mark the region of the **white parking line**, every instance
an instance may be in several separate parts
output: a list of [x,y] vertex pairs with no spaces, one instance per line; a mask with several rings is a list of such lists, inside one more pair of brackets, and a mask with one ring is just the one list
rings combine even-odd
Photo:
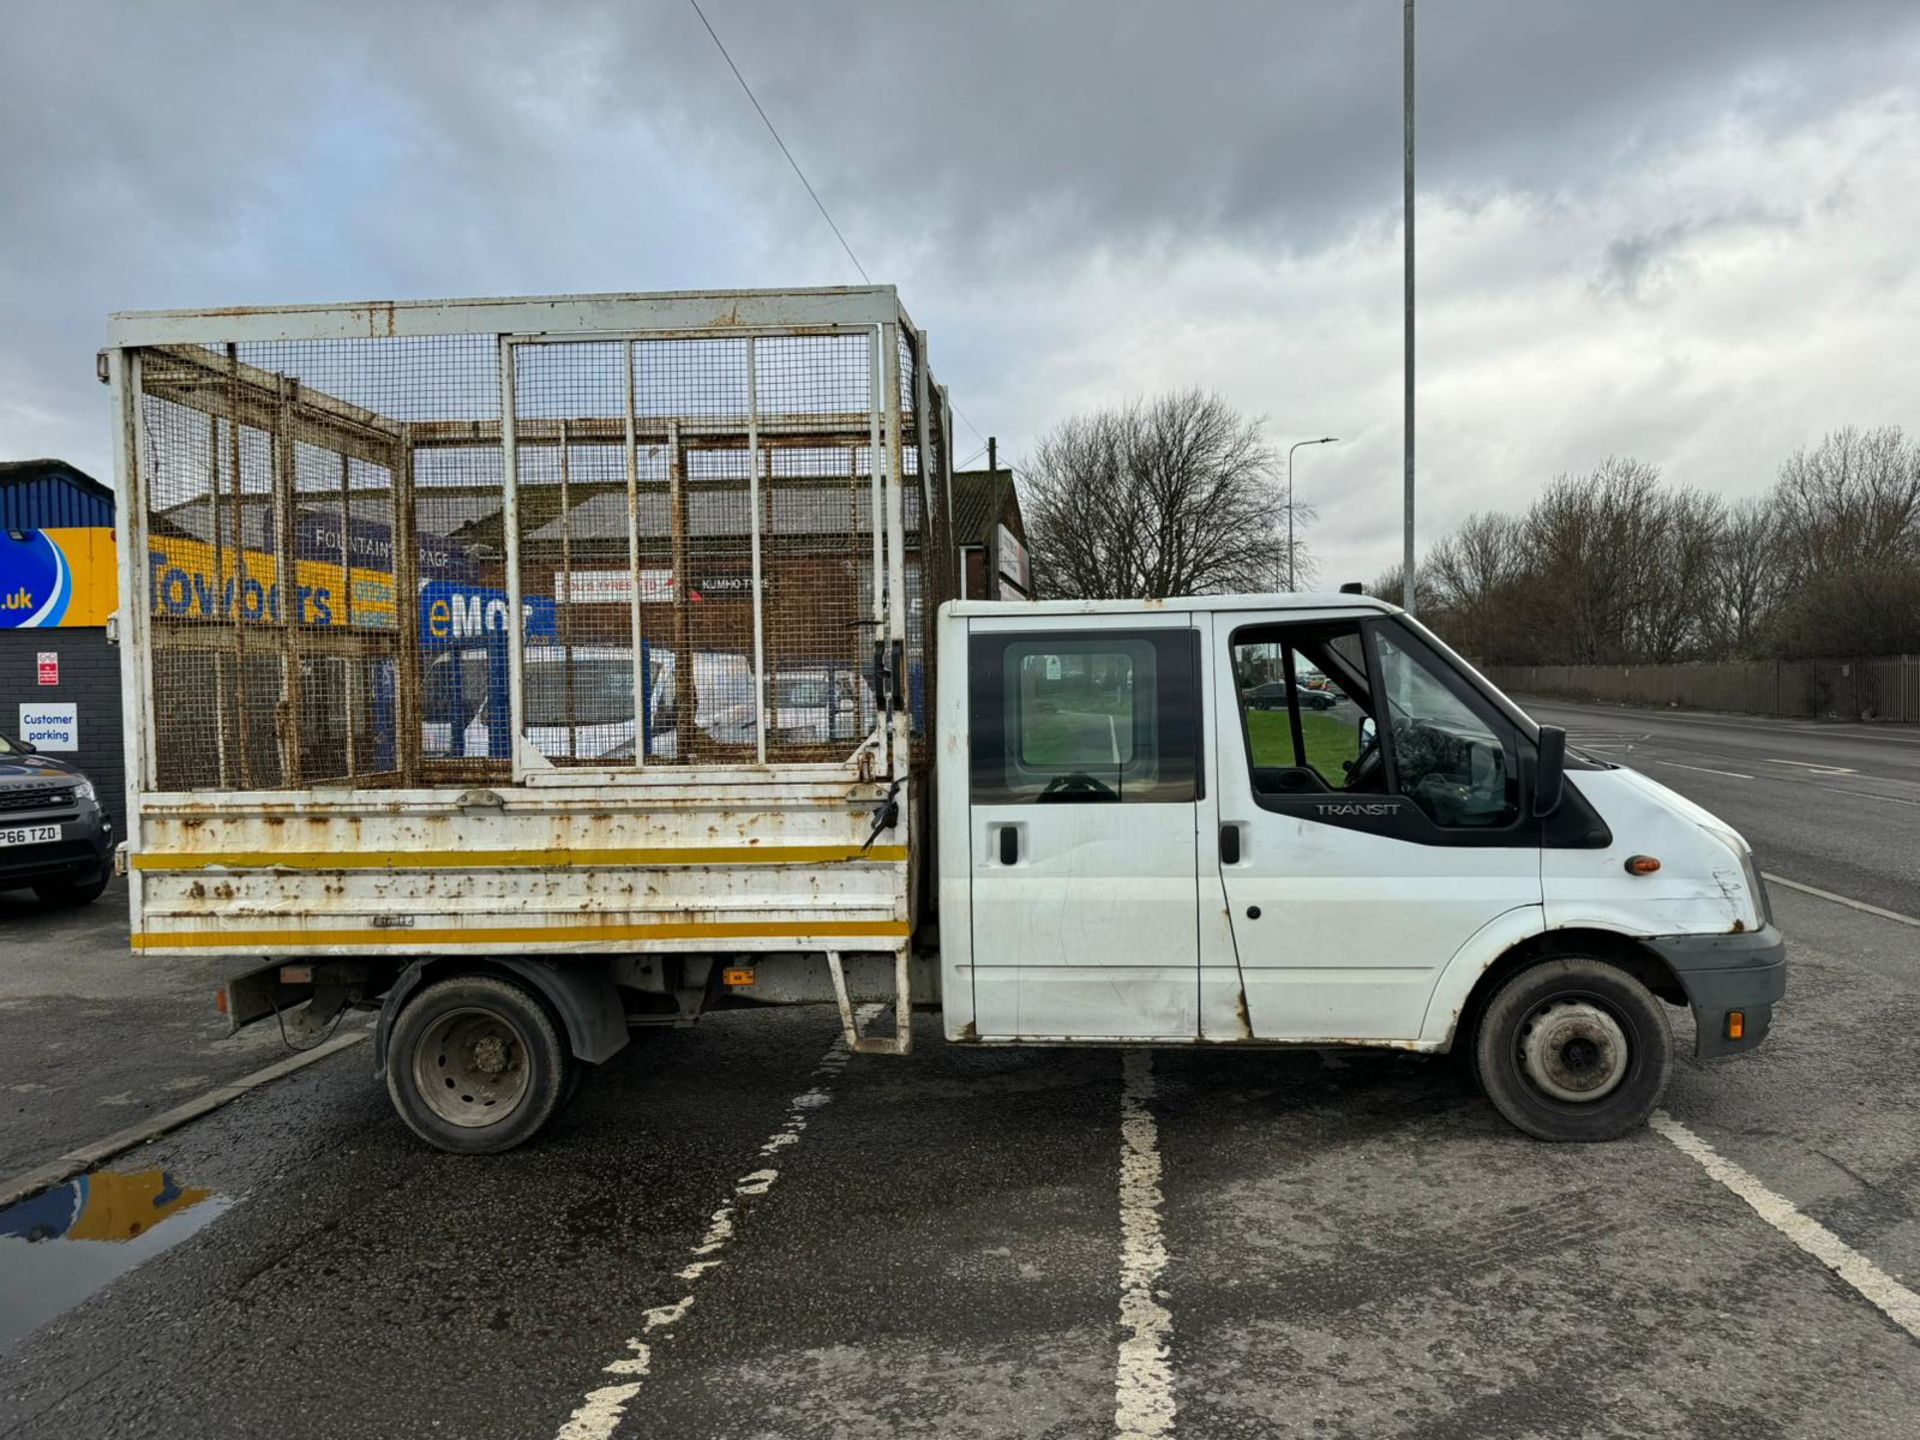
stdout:
[[1120,1215],[1122,1232],[1120,1321],[1124,1331],[1116,1361],[1115,1434],[1121,1437],[1159,1437],[1171,1434],[1175,1411],[1170,1349],[1172,1317],[1154,1294],[1168,1261],[1161,1225],[1161,1159],[1158,1149],[1156,1123],[1148,1105],[1155,1093],[1151,1050],[1133,1050],[1125,1053],[1121,1104]]
[[1763,877],[1768,884],[1774,884],[1899,923],[1920,928],[1920,919],[1833,892],[1792,880],[1770,873],[1764,873]]
[[1728,1188],[1796,1246],[1828,1267],[1903,1330],[1920,1341],[1920,1295],[1902,1284],[1736,1164],[1721,1156],[1695,1133],[1663,1111],[1656,1111],[1650,1121],[1651,1127],[1700,1164],[1707,1174]]
[[[650,1371],[654,1343],[647,1338],[657,1329],[668,1330],[660,1339],[672,1339],[670,1327],[682,1320],[694,1306],[695,1294],[687,1293],[675,1302],[643,1311],[642,1336],[626,1340],[623,1355],[604,1366],[602,1373],[616,1378],[616,1382],[590,1390],[556,1433],[556,1440],[610,1440]],[[779,1178],[779,1170],[761,1167],[738,1178],[691,1252],[694,1259],[674,1277],[689,1285],[723,1263],[719,1256],[734,1237],[740,1198],[765,1196]],[[851,1057],[842,1037],[828,1050],[813,1073],[814,1084],[789,1102],[782,1124],[757,1151],[760,1158],[770,1158],[797,1144],[813,1112],[832,1100],[827,1083],[841,1071]],[[869,1004],[860,1008],[860,1024],[870,1023],[883,1007]]]
[[1649,763],[1685,770],[1747,780],[1755,779],[1753,775],[1667,761],[1655,759]]
[[1845,775],[1859,773],[1853,768],[1767,757],[1763,763],[1803,768],[1819,774],[1830,775]]

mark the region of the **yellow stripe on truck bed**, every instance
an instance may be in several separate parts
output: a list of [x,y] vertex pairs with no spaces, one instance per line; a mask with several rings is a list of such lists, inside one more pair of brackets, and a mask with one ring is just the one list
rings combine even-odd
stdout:
[[817,865],[847,863],[903,863],[908,857],[907,847],[876,845],[864,850],[856,846],[749,845],[741,846],[639,848],[370,852],[139,852],[130,857],[133,868],[150,872],[273,870],[563,869],[714,865]]
[[255,931],[232,929],[136,933],[130,938],[134,950],[213,947],[245,950],[253,947],[342,946],[429,946],[490,943],[533,944],[544,942],[664,940],[791,939],[797,946],[822,939],[862,938],[905,939],[910,929],[904,921],[824,921],[804,923],[786,922],[674,922],[593,926],[341,929]]

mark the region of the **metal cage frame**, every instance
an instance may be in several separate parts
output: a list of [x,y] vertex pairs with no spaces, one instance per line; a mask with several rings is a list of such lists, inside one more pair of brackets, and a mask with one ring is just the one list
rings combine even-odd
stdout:
[[[150,497],[140,435],[144,357],[159,353],[206,369],[208,389],[225,383],[229,431],[242,411],[242,389],[268,426],[272,401],[288,404],[286,377],[242,372],[231,347],[264,342],[370,340],[487,335],[497,336],[500,418],[491,428],[473,421],[399,423],[309,388],[298,395],[309,423],[329,427],[342,458],[387,446],[395,512],[412,525],[412,455],[436,444],[499,444],[502,455],[512,784],[516,787],[698,786],[796,783],[806,791],[836,781],[903,780],[920,765],[909,704],[891,705],[850,755],[830,762],[769,759],[759,494],[760,452],[770,444],[753,389],[755,344],[763,339],[821,335],[866,335],[871,366],[868,413],[840,435],[870,446],[872,575],[883,610],[870,618],[891,656],[905,656],[909,645],[907,490],[917,482],[924,611],[919,626],[928,686],[934,672],[932,611],[944,594],[937,577],[950,571],[950,416],[945,391],[929,374],[926,335],[914,326],[891,285],[848,288],[595,295],[133,312],[111,316],[104,364],[114,413],[123,635],[123,687],[129,698],[125,756],[134,809],[280,807],[308,787],[294,764],[280,786],[161,789],[154,684],[156,605],[149,578]],[[562,343],[745,339],[749,390],[745,438],[752,523],[754,761],[744,764],[651,764],[637,739],[632,766],[553,766],[527,742],[523,574],[519,517],[522,448],[555,442],[516,419],[515,366],[531,348]],[[346,803],[426,801],[472,783],[455,775],[423,784],[418,759],[420,658],[410,639],[413,534],[393,534],[394,630],[331,634],[279,625],[294,688],[299,654],[394,655],[401,663],[393,728],[397,785],[364,786],[349,721],[346,785],[325,785],[328,800]],[[275,458],[276,530],[290,534],[291,464]],[[638,430],[633,409],[630,344],[627,412],[622,436],[631,498]],[[636,642],[633,662],[637,729],[643,673]],[[231,643],[244,660],[247,632],[235,621]],[[903,356],[911,359],[914,394],[903,395]],[[291,566],[291,540],[276,541],[279,565]],[[637,581],[631,607],[637,643],[640,609]],[[275,453],[293,448],[288,430],[275,443]],[[210,633],[194,639],[216,648],[224,639]],[[911,474],[904,463],[910,447],[919,457]]]

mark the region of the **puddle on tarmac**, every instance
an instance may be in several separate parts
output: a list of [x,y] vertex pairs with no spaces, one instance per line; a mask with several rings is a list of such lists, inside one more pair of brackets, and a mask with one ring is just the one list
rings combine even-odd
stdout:
[[200,1230],[232,1203],[206,1189],[181,1186],[168,1171],[127,1172],[94,1171],[0,1211],[0,1351],[6,1350],[41,1325],[72,1308],[122,1274]]

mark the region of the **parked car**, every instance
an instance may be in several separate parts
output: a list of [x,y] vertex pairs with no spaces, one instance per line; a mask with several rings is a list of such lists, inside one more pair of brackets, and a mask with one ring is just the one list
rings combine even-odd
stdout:
[[[1289,703],[1289,687],[1285,681],[1271,681],[1252,687],[1244,692],[1249,708],[1259,710],[1286,710]],[[1299,690],[1299,703],[1302,710],[1330,710],[1338,704],[1339,696],[1331,691],[1302,686]]]
[[92,783],[77,766],[56,757],[38,754],[30,744],[0,736],[0,889],[30,888],[44,901],[54,904],[85,904],[99,897],[111,879],[114,838],[111,820],[100,805]]

